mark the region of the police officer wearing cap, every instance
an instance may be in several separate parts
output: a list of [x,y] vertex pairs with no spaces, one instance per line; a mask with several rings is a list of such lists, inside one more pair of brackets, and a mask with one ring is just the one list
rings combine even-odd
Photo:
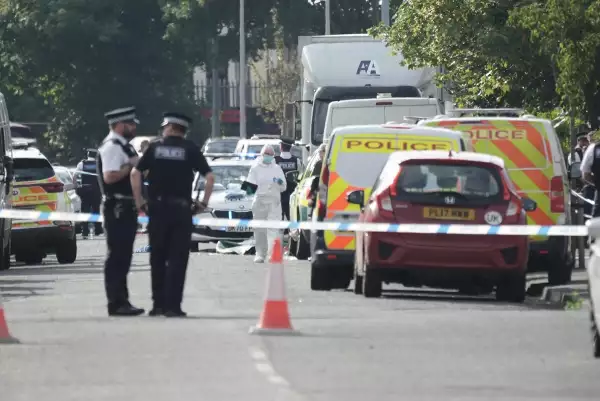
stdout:
[[105,276],[105,286],[108,303],[108,315],[113,316],[136,316],[142,314],[144,310],[133,306],[129,301],[127,278],[130,268],[137,228],[137,212],[134,201],[130,178],[130,173],[138,160],[137,152],[129,142],[135,135],[136,126],[139,122],[136,117],[136,111],[134,107],[115,110],[105,113],[110,129],[110,133],[104,140],[98,151],[97,164],[98,181],[103,195],[103,204],[102,208],[107,247],[107,255],[104,272]]
[[598,191],[600,188],[600,147],[597,143],[593,143],[586,148],[580,167],[585,184],[593,186],[595,189],[594,205],[592,213],[592,217],[600,217],[600,197]]
[[275,157],[275,161],[281,168],[286,178],[287,183],[286,190],[281,193],[282,217],[283,220],[290,220],[290,210],[289,206],[290,198],[296,187],[296,182],[290,178],[287,173],[300,170],[300,163],[299,159],[291,154],[291,150],[293,142],[286,139],[281,139],[281,151],[280,155]]
[[[163,136],[160,140],[152,142],[131,173],[131,181],[136,204],[139,210],[148,214],[150,220],[148,227],[151,253],[150,257],[152,286],[153,308],[150,312],[150,316],[185,317],[186,313],[181,308],[185,279],[191,242],[192,227],[192,215],[206,209],[212,192],[214,180],[211,170],[199,147],[184,137],[192,121],[189,117],[178,113],[165,113],[163,123]],[[196,171],[205,177],[206,182],[202,203],[191,199],[192,187]],[[148,176],[148,203],[144,200],[142,192],[142,175],[147,172]]]
[[[75,176],[77,181],[81,183],[76,192],[81,199],[81,209],[82,213],[100,214],[100,208],[102,196],[97,175],[97,149],[87,149],[86,154],[86,158],[80,161],[76,168]],[[103,232],[102,224],[97,221],[94,225],[94,235],[101,235]],[[82,235],[85,240],[89,235],[89,225],[87,222],[82,225]]]

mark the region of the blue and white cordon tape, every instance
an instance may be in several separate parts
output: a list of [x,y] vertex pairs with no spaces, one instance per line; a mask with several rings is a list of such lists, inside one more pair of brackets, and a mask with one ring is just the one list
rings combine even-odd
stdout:
[[[531,225],[508,225],[444,224],[401,224],[367,223],[317,222],[308,221],[301,222],[230,219],[194,217],[192,222],[197,226],[220,227],[257,228],[277,229],[281,230],[288,229],[321,230],[355,232],[377,232],[400,233],[431,234],[486,235],[565,236],[588,236],[588,230],[586,226],[566,225],[547,226]],[[34,221],[64,221],[87,222],[103,222],[102,216],[97,214],[51,212],[42,212],[25,210],[3,209],[0,212],[0,218]],[[138,222],[145,224],[150,220],[147,216],[138,216]]]

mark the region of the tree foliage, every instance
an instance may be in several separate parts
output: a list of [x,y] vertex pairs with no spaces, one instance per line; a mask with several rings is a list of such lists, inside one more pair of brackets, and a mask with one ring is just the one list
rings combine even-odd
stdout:
[[378,26],[371,32],[385,39],[393,49],[402,53],[408,66],[416,68],[428,66],[442,67],[444,72],[438,75],[439,84],[447,84],[459,105],[524,107],[532,111],[550,110],[559,106],[568,94],[589,112],[598,90],[591,78],[599,66],[597,34],[597,14],[598,2],[593,0],[544,0],[523,2],[518,0],[440,0],[436,1],[412,0],[400,4],[391,28]]

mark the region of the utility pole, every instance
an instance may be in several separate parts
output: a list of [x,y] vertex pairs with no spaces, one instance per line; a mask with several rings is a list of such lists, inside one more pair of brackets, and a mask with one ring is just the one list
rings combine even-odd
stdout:
[[212,128],[212,138],[217,138],[220,134],[220,111],[221,107],[220,98],[220,86],[219,73],[217,65],[218,53],[218,43],[219,39],[216,37],[213,43],[212,73],[212,114],[211,118]]
[[383,23],[387,26],[391,25],[390,24],[389,5],[389,0],[381,0],[381,19]]
[[331,16],[330,1],[332,0],[325,0],[325,35],[331,35]]
[[240,34],[239,40],[240,50],[239,60],[240,77],[239,81],[240,87],[239,86],[240,110],[240,138],[243,139],[247,138],[246,127],[246,65],[245,20],[245,0],[240,0],[240,26],[239,30]]

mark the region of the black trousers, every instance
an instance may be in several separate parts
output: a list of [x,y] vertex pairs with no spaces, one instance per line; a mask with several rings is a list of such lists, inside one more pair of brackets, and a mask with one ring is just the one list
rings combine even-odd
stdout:
[[150,255],[152,290],[154,307],[172,311],[180,311],[183,295],[191,242],[192,224],[192,213],[190,205],[165,201],[150,201],[148,232],[151,250]]
[[594,204],[592,214],[593,217],[600,217],[600,200],[599,191],[596,191],[595,193],[594,200]]
[[104,228],[106,235],[107,251],[107,255],[104,272],[106,295],[108,300],[108,309],[112,310],[129,304],[129,295],[127,285],[127,276],[130,270],[133,252],[133,247],[136,235],[137,227],[137,213],[133,200],[106,200],[103,206]]
[[285,220],[289,221],[290,219],[290,208],[289,204],[290,200],[290,195],[291,194],[286,191],[281,194],[281,200],[282,216],[282,220],[287,221]]
[[[101,197],[93,194],[82,194],[80,195],[82,206],[82,213],[100,214]],[[89,236],[89,223],[82,223],[82,236]],[[96,235],[102,234],[103,230],[102,223],[94,223]]]

